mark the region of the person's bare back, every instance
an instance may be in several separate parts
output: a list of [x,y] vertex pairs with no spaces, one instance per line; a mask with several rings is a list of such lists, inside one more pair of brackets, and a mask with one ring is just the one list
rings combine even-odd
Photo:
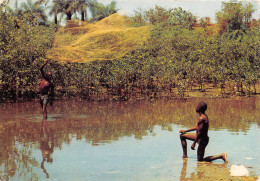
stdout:
[[204,141],[209,139],[208,135],[209,121],[207,116],[204,112],[204,114],[201,114],[197,124],[196,131],[197,139],[195,139],[199,142]]
[[49,93],[49,89],[52,87],[50,86],[51,84],[49,81],[44,78],[42,78],[39,86],[39,91],[41,95],[47,95]]

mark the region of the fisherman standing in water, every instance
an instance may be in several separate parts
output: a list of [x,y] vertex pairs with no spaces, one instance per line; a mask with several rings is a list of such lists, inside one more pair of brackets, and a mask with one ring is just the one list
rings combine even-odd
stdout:
[[44,63],[40,68],[41,74],[42,76],[41,81],[39,86],[40,98],[40,102],[43,115],[43,119],[46,120],[47,118],[47,104],[50,102],[51,107],[53,103],[54,90],[54,86],[51,81],[52,76],[52,72],[48,71],[46,74],[43,69],[48,62],[48,61],[49,60],[45,59]]
[[[209,156],[204,158],[205,149],[209,141],[208,133],[209,123],[208,116],[204,113],[207,109],[207,104],[204,102],[199,102],[196,107],[196,111],[200,116],[200,117],[196,126],[196,127],[188,129],[189,130],[180,130],[179,132],[181,133],[180,137],[183,151],[183,158],[187,158],[187,145],[186,141],[187,139],[193,141],[193,143],[191,147],[192,150],[195,150],[195,147],[196,143],[200,143],[199,144],[197,152],[197,160],[200,161],[205,161],[210,162],[217,159],[221,159],[225,162],[228,162],[227,158],[227,154],[225,152],[221,154],[213,156]],[[188,133],[186,132],[194,131],[196,130],[196,133]]]

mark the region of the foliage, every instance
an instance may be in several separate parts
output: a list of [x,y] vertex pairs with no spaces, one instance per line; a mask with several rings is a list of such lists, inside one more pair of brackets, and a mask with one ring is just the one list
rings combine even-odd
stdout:
[[225,32],[229,32],[238,31],[244,32],[247,28],[248,23],[249,23],[253,12],[255,11],[252,5],[253,4],[247,3],[245,4],[241,2],[222,2],[222,10],[218,12],[217,12],[216,16],[217,20],[217,23],[219,27],[219,33],[221,34]]
[[[244,93],[243,87],[250,85],[254,87],[259,78],[259,57],[258,53],[259,43],[255,39],[260,34],[256,31],[252,31],[241,40],[231,40],[219,35],[208,35],[203,29],[199,28],[192,31],[184,28],[175,27],[163,28],[159,25],[152,29],[151,37],[141,48],[134,50],[123,57],[113,60],[96,61],[87,63],[83,63],[57,64],[55,69],[64,72],[59,79],[64,81],[55,81],[62,86],[67,95],[78,95],[90,100],[119,99],[146,98],[151,98],[164,96],[171,97],[176,97],[185,98],[194,85],[199,85],[201,91],[204,91],[204,84],[212,83],[221,88],[223,94],[229,93],[226,87],[230,84],[234,83],[237,87],[232,93],[239,92]],[[65,75],[70,78],[64,78]],[[175,87],[177,90],[173,91]]]
[[58,14],[63,12],[63,5],[64,1],[62,0],[56,0],[52,2],[54,3],[53,4],[50,8],[50,12],[49,13],[50,15],[54,15],[54,20],[55,24],[58,24]]
[[77,1],[76,8],[79,13],[81,13],[81,21],[85,21],[85,17],[87,13],[87,8],[90,7],[90,0],[80,0],[82,1]]
[[135,26],[142,26],[148,23],[152,25],[161,24],[167,25],[176,26],[176,25],[184,27],[188,29],[192,29],[194,27],[196,20],[196,18],[191,12],[183,10],[182,8],[166,9],[162,7],[156,5],[155,8],[152,8],[149,10],[144,11],[140,9],[139,11],[135,11],[135,15],[129,19],[130,23],[130,25]]
[[40,23],[41,22],[46,23],[47,19],[47,17],[42,6],[41,6],[36,3],[35,3],[31,0],[27,0],[27,3],[23,3],[22,2],[21,7],[23,11],[23,14],[28,17],[27,21],[31,23],[31,22],[35,22],[35,21]]
[[129,18],[129,25],[134,27],[138,27],[146,25],[145,17],[144,14],[141,9],[136,10],[134,12],[134,16],[130,17]]
[[16,9],[13,9],[7,6],[5,6],[6,11],[13,17],[16,24],[16,27],[19,27],[22,20],[24,22],[22,23],[39,24],[45,25],[47,22],[47,17],[45,13],[44,8],[39,4],[35,3],[31,0],[27,0],[27,2],[23,2],[19,8],[18,5],[18,1],[16,1],[15,8]]
[[204,17],[206,18],[201,18],[199,19],[199,23],[201,27],[205,28],[210,25],[210,18],[208,17]]
[[105,5],[101,3],[95,2],[97,1],[94,1],[90,3],[90,8],[93,19],[93,20],[98,21],[115,13],[119,10],[116,6],[116,1],[112,1],[110,4],[106,5]]
[[29,97],[35,94],[38,81],[39,77],[38,72],[39,61],[44,57],[46,52],[52,45],[54,28],[52,27],[48,28],[34,23],[30,24],[27,23],[27,19],[21,19],[18,28],[16,22],[17,18],[5,12],[1,11],[0,14],[0,62],[1,84],[1,98],[15,98],[23,95],[27,95]]
[[191,30],[193,28],[196,21],[196,16],[192,15],[192,13],[188,11],[186,11],[179,7],[180,8],[176,8],[170,13],[172,14],[170,18],[170,20],[171,24],[176,25],[181,25],[186,28]]
[[[76,13],[80,13],[81,19],[81,21],[85,21],[87,16],[87,10],[91,10],[90,11],[92,17],[92,21],[97,21],[109,16],[110,15],[116,13],[118,10],[117,6],[116,1],[112,1],[110,4],[106,5],[100,3],[95,0],[79,0],[81,1],[75,0],[53,0],[51,6],[49,6],[50,11],[49,13],[50,15],[54,15],[54,20],[55,24],[58,24],[58,18],[57,20],[58,14],[60,14],[62,18],[65,14],[66,16],[66,20],[72,20],[72,16],[76,14]],[[43,4],[47,5],[51,1],[49,0],[38,0],[36,4]]]

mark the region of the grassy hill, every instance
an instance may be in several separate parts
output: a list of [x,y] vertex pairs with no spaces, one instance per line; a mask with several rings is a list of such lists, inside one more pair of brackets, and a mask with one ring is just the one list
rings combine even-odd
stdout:
[[149,26],[141,27],[129,27],[127,24],[127,18],[116,13],[95,23],[89,23],[83,22],[82,24],[78,21],[69,21],[65,27],[60,28],[58,32],[56,33],[53,48],[47,53],[47,57],[53,59],[57,60],[61,62],[67,61],[68,62],[86,62],[96,60],[110,60],[121,57],[130,51],[139,47],[150,37],[150,33]]

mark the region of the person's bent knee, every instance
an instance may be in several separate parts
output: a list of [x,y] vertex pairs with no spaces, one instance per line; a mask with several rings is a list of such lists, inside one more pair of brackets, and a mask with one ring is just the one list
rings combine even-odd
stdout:
[[185,138],[182,133],[180,136],[181,141],[182,140],[186,139]]

